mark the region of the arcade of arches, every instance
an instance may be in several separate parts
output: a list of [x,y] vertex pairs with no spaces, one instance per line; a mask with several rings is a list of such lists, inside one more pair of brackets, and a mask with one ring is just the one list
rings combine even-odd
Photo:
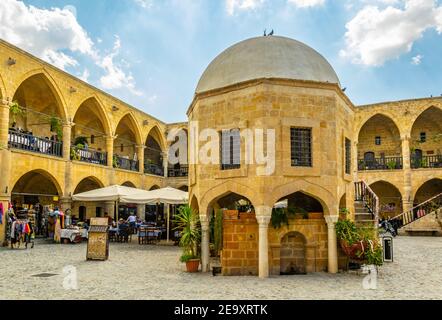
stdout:
[[[275,77],[261,77],[266,55],[254,56],[249,62],[258,64],[234,75],[247,77],[226,82],[225,78],[214,73],[219,68],[211,66],[202,78],[187,114],[189,121],[198,121],[199,130],[210,128],[218,132],[228,129],[275,129],[276,148],[273,174],[263,177],[260,165],[246,163],[244,143],[233,150],[240,150],[240,165],[228,169],[215,164],[168,165],[170,143],[165,135],[174,130],[190,130],[187,123],[167,124],[99,90],[7,43],[0,39],[0,113],[0,201],[5,209],[10,202],[23,207],[37,202],[43,205],[58,205],[88,218],[113,212],[113,203],[72,203],[72,194],[110,185],[129,185],[147,190],[171,186],[190,191],[192,207],[198,208],[202,227],[202,270],[209,271],[210,215],[222,208],[241,211],[237,219],[225,219],[224,251],[222,257],[225,274],[257,274],[261,277],[272,275],[325,271],[336,273],[342,267],[334,227],[342,207],[354,213],[354,183],[364,180],[379,195],[385,215],[398,214],[442,192],[442,97],[417,99],[360,106],[355,106],[341,89],[336,73],[324,59],[313,51],[308,54],[314,64],[323,66],[320,79],[309,69],[309,63],[296,66],[291,50],[305,50],[298,43],[284,37],[261,37],[242,42],[240,48],[251,46],[242,52],[247,56],[261,53],[260,42],[273,41],[273,45],[264,47],[281,49],[271,53],[282,54],[274,63],[286,63],[273,70]],[[271,223],[274,205],[296,208],[301,214],[289,219],[289,223],[276,230]],[[5,238],[5,224],[0,224],[0,241]],[[288,70],[292,78],[281,77],[280,70]],[[309,76],[299,79],[298,66]],[[228,51],[225,60],[235,59],[235,55]],[[12,65],[6,63],[10,57],[18,63]],[[225,65],[242,66],[236,60]],[[137,208],[137,213],[147,209]]]

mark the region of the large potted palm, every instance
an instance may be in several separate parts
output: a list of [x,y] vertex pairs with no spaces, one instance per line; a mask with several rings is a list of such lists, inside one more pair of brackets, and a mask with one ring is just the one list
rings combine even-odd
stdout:
[[186,267],[188,272],[198,272],[200,261],[198,254],[198,248],[200,241],[201,236],[199,223],[199,219],[198,212],[192,209],[189,205],[185,205],[178,209],[178,214],[175,215],[174,222],[176,226],[175,229],[181,232],[181,238],[179,244],[183,251],[183,253],[180,258],[180,262],[186,263]]

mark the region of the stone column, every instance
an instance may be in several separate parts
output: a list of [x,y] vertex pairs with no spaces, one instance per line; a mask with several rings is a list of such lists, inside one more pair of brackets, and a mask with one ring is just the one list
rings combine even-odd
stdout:
[[139,163],[139,172],[143,174],[144,174],[144,156],[145,146],[143,145],[139,145],[141,146],[137,146],[137,156]]
[[71,140],[71,136],[72,124],[70,123],[66,124],[63,124],[63,156],[64,160],[69,161],[70,161]]
[[163,163],[164,173],[164,177],[167,178],[168,176],[168,151],[167,149],[164,153],[163,151]]
[[325,216],[326,221],[328,228],[328,272],[333,274],[338,272],[338,262],[337,239],[335,225],[339,218],[339,216],[335,215],[337,216]]
[[13,187],[9,185],[10,180],[11,166],[11,154],[8,148],[8,140],[9,118],[9,106],[7,101],[0,100],[0,171],[1,175],[0,182],[0,196],[9,197]]
[[67,210],[72,210],[72,198],[70,197],[64,197],[60,198],[60,205],[61,209],[65,214]]
[[4,100],[0,100],[0,150],[9,148],[8,147],[8,140],[9,120],[9,116],[10,112],[8,102]]
[[107,161],[107,166],[112,167],[113,167],[113,160],[114,142],[114,137],[112,136],[107,136],[106,139],[106,143]]
[[140,204],[138,205],[137,206],[137,217],[143,220],[144,220],[145,216],[145,210],[146,206],[144,204]]
[[266,206],[256,207],[256,218],[258,222],[259,226],[259,278],[269,278],[269,258],[268,250],[269,252],[268,239],[268,230],[272,212],[272,208]]
[[201,215],[200,217],[201,231],[201,258],[202,272],[209,272],[210,268],[210,258],[209,239],[210,235],[209,230],[210,220],[208,216],[206,215]]
[[405,136],[401,138],[402,142],[402,146],[403,166],[404,183],[403,202],[403,211],[407,211],[413,207],[413,199],[411,199],[412,193],[412,178],[411,161],[410,140],[410,136]]

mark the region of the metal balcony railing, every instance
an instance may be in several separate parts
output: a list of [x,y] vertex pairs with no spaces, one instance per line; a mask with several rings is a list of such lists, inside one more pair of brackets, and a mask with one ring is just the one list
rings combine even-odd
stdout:
[[8,137],[8,144],[9,148],[23,150],[46,155],[58,157],[63,157],[63,146],[62,142],[52,140],[45,138],[37,137],[29,133],[25,133],[18,131],[13,130],[9,130]]
[[139,171],[139,161],[133,160],[128,159],[123,157],[118,156],[114,156],[114,162],[113,166],[116,168],[122,169],[124,170],[135,171],[135,172]]
[[411,166],[413,169],[426,168],[442,168],[442,155],[436,155],[432,156],[419,156],[421,157],[413,156],[411,158]]
[[358,160],[358,170],[360,171],[375,170],[399,170],[403,169],[403,160],[402,156],[398,156],[400,157],[388,157],[376,158],[368,160],[366,159],[362,159]]
[[71,148],[71,160],[75,160],[83,162],[107,166],[107,152],[103,152],[91,149],[77,148],[79,147],[73,146]]
[[162,166],[150,163],[145,163],[144,166],[144,171],[146,174],[150,174],[160,176],[164,176],[164,169]]

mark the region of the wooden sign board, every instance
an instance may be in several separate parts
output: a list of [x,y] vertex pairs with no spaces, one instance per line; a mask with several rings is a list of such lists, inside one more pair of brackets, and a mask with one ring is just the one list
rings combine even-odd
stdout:
[[87,260],[99,260],[104,261],[108,259],[109,253],[109,245],[108,222],[108,218],[91,218],[90,224],[91,224],[88,237]]

